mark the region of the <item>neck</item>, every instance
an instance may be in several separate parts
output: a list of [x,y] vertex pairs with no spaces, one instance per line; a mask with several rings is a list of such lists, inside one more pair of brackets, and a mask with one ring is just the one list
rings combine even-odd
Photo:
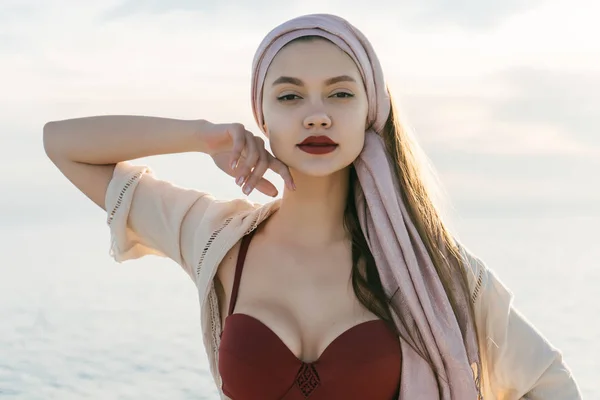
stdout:
[[320,246],[346,239],[348,235],[344,227],[344,216],[349,186],[349,167],[325,177],[314,177],[293,173],[296,190],[292,192],[285,187],[279,209],[269,218],[268,229],[274,236],[284,241],[309,246]]

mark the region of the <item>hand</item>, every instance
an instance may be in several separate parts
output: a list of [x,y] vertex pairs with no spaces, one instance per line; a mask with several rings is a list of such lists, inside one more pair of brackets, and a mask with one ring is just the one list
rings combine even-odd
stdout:
[[266,150],[262,138],[255,136],[240,123],[226,124],[213,124],[207,122],[202,128],[201,133],[205,152],[211,156],[218,167],[226,173],[236,179],[236,184],[241,187],[246,195],[250,194],[254,188],[267,195],[274,197],[278,194],[276,187],[263,176],[267,169],[271,169],[282,177],[287,187],[292,190],[296,189],[288,167]]

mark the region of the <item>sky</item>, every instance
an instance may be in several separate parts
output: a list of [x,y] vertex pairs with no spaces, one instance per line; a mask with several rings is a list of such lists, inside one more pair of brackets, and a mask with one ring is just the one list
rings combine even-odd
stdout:
[[[452,204],[464,215],[568,214],[597,212],[600,201],[600,47],[599,2],[592,0],[536,0],[526,1],[438,0],[320,1],[286,2],[267,0],[244,1],[140,0],[85,2],[70,0],[0,0],[0,181],[4,194],[0,198],[0,218],[10,224],[39,219],[50,222],[93,214],[94,205],[78,193],[45,157],[42,144],[42,127],[47,121],[92,115],[119,114],[151,115],[186,119],[201,118],[216,122],[241,122],[258,134],[250,109],[250,68],[254,51],[266,33],[281,22],[302,14],[321,12],[339,14],[365,33],[379,55],[390,90],[399,102],[405,123],[410,126],[433,164]],[[199,153],[143,159],[163,178],[212,192],[220,198],[244,196],[231,179],[213,166],[210,158]],[[254,193],[251,198],[261,202],[267,198]],[[270,173],[279,189],[283,184]]]

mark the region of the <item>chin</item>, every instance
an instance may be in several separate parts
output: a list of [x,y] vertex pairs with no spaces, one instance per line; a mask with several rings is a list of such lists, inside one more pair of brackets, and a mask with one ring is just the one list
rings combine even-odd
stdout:
[[350,151],[319,155],[312,156],[299,151],[293,152],[287,152],[279,156],[274,151],[274,155],[290,168],[293,174],[299,174],[303,176],[319,178],[326,177],[345,171],[359,155],[361,149],[355,149],[355,151],[349,152]]
[[349,167],[351,163],[334,163],[327,163],[315,161],[313,162],[307,162],[305,161],[301,163],[296,163],[290,167],[295,174],[300,174],[308,177],[312,177],[319,178],[331,176],[338,173],[343,172]]

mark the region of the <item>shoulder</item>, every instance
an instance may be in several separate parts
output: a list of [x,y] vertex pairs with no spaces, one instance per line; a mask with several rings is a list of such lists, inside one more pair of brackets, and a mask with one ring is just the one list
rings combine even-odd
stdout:
[[279,199],[265,204],[255,203],[244,199],[224,200],[217,200],[213,198],[204,213],[201,224],[196,228],[195,243],[196,252],[194,256],[197,265],[198,283],[200,293],[205,294],[217,271],[218,267],[225,256],[243,236],[252,230],[269,216],[278,207]]
[[249,227],[254,222],[260,222],[262,216],[267,215],[274,206],[275,202],[265,203],[267,204],[252,202],[246,199],[239,198],[226,200],[218,199],[211,194],[207,194],[207,201],[204,202],[203,210],[197,211],[202,214],[202,228],[208,234],[214,234],[218,229],[223,234],[230,233],[244,227]]

